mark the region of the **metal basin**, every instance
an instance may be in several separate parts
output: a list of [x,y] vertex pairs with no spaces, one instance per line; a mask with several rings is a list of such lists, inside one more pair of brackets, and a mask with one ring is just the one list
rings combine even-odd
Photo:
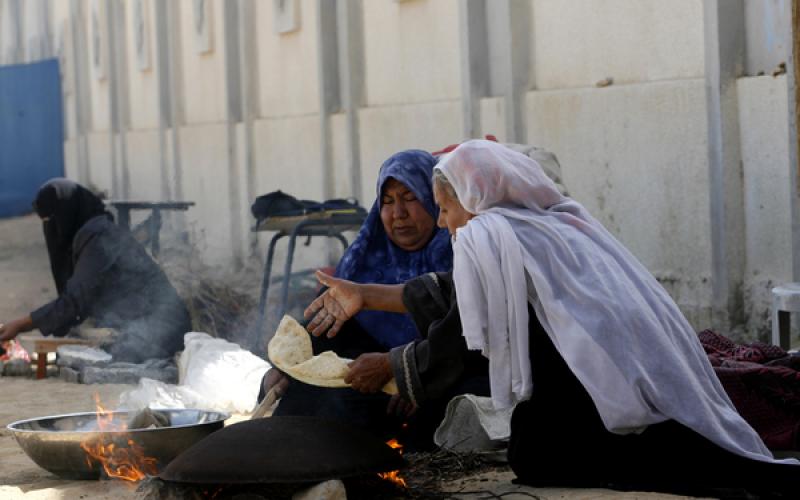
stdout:
[[[224,413],[190,409],[174,409],[170,410],[156,410],[169,416],[170,426],[150,429],[137,429],[122,431],[102,431],[98,429],[97,413],[93,412],[69,414],[17,421],[7,426],[25,452],[36,464],[58,476],[71,479],[98,479],[103,467],[96,461],[88,461],[88,455],[81,447],[81,443],[102,439],[119,447],[127,447],[129,439],[141,446],[146,456],[156,459],[156,466],[160,472],[170,461],[187,448],[223,426],[229,415]],[[129,416],[137,412],[118,411],[103,414],[113,416],[115,421],[127,422]]]

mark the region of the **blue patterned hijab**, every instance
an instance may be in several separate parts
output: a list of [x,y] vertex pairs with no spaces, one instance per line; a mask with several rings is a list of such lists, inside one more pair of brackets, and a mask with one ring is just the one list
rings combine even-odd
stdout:
[[[392,178],[403,184],[414,194],[435,222],[438,217],[438,208],[434,201],[432,186],[433,168],[437,161],[431,154],[420,150],[407,150],[395,154],[385,161],[380,170],[377,185],[377,198],[352,245],[348,248],[338,265],[335,273],[337,277],[361,283],[398,284],[420,275],[434,271],[448,271],[452,269],[452,252],[449,235],[446,229],[434,228],[433,236],[426,246],[416,251],[406,251],[395,245],[386,234],[380,215],[382,192],[385,183]],[[362,311],[353,318],[376,340],[387,348],[405,344],[420,337],[409,315],[377,311]]]

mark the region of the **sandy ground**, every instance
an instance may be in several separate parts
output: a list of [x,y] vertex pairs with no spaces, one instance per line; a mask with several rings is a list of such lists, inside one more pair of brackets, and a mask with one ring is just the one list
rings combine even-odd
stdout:
[[84,385],[67,383],[55,378],[38,380],[15,377],[3,377],[0,382],[3,403],[0,407],[0,482],[0,498],[51,499],[87,499],[136,498],[135,489],[120,481],[68,481],[60,479],[38,466],[25,455],[6,426],[16,420],[52,415],[95,410],[94,393],[98,394],[104,405],[115,407],[120,393],[132,386],[118,385]]
[[[114,407],[121,392],[130,387],[121,385],[102,385],[88,386],[68,383],[52,378],[39,381],[20,377],[1,377],[0,383],[0,493],[2,499],[24,498],[69,499],[113,499],[135,498],[133,489],[117,481],[90,482],[62,480],[40,468],[26,456],[6,427],[11,422],[22,419],[82,411],[95,411],[94,394],[98,394],[104,404]],[[56,296],[39,219],[33,216],[0,220],[0,323],[22,316]]]
[[[145,498],[145,494],[136,491],[136,486],[120,481],[72,481],[60,479],[39,467],[26,456],[6,427],[11,422],[22,419],[82,411],[95,411],[94,396],[96,392],[106,407],[115,409],[120,393],[132,386],[118,385],[85,385],[66,383],[56,378],[38,379],[0,376],[0,499],[78,499],[85,500]],[[28,313],[43,303],[56,297],[41,233],[41,225],[35,216],[0,220],[0,306],[0,323]],[[513,476],[510,472],[483,474],[443,486],[457,498],[486,498],[495,495],[508,499],[537,497],[541,499],[673,499],[681,497],[648,493],[624,493],[606,490],[538,489],[516,486],[510,483]]]

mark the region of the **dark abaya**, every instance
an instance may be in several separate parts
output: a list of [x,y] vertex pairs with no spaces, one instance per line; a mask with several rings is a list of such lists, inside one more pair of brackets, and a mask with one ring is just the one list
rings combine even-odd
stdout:
[[42,220],[51,266],[59,297],[31,313],[33,325],[45,334],[66,335],[70,328],[92,316],[97,326],[114,328],[120,335],[108,348],[116,361],[139,363],[149,359],[168,358],[183,347],[183,334],[191,330],[191,321],[186,307],[161,269],[127,230],[114,224],[111,215],[105,211],[102,201],[80,185],[65,179],[53,179],[41,188],[34,203],[35,210]]
[[510,465],[521,483],[542,487],[606,487],[627,490],[658,491],[690,495],[741,498],[756,494],[758,498],[796,498],[796,492],[800,491],[800,466],[766,463],[745,458],[722,449],[704,437],[673,420],[651,425],[640,434],[613,434],[606,429],[592,400],[556,349],[529,306],[530,355],[533,381],[533,397],[518,404],[513,412],[508,456]]

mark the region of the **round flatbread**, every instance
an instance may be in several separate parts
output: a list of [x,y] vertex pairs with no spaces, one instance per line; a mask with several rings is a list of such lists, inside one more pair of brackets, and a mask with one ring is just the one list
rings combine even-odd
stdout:
[[287,368],[286,373],[296,379],[309,384],[317,386],[339,388],[350,387],[343,379],[348,370],[347,364],[351,360],[341,358],[331,351],[326,351],[300,364]]
[[273,364],[283,371],[287,368],[298,364],[310,359],[313,355],[312,343],[309,334],[295,319],[286,314],[282,319],[277,329],[275,334],[268,344],[268,357]]
[[[316,386],[338,388],[351,387],[343,380],[349,369],[348,365],[352,360],[340,357],[332,351],[326,351],[314,357],[309,333],[295,320],[291,316],[285,315],[281,321],[275,334],[268,345],[268,356],[273,365],[293,378],[305,383]],[[381,389],[388,394],[397,394],[398,390],[393,378]]]

